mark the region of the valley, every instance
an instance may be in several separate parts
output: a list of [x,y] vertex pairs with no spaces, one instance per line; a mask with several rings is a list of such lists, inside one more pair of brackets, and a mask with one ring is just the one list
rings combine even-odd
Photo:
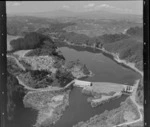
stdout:
[[[126,15],[122,16],[117,13],[116,17],[111,16],[109,20],[102,16],[98,16],[94,20],[93,16],[99,15],[96,11],[91,13],[76,15],[68,17],[62,16],[55,18],[47,18],[52,16],[45,13],[34,16],[30,15],[26,16],[12,16],[8,17],[7,28],[8,47],[7,50],[7,73],[9,74],[7,78],[8,96],[8,113],[13,122],[22,121],[17,125],[14,124],[11,126],[11,119],[7,127],[31,127],[34,125],[36,127],[127,127],[125,126],[133,127],[137,126],[142,127],[143,119],[143,56],[143,27],[140,18],[137,16],[130,18]],[[23,124],[24,118],[19,118],[15,113],[21,114],[27,109],[34,109],[25,114],[25,117],[36,118],[34,121],[27,121],[25,126]],[[17,109],[17,101],[13,99],[15,95],[20,95],[22,104],[21,111]],[[27,116],[31,113],[34,115]],[[108,15],[116,15],[110,13]]]

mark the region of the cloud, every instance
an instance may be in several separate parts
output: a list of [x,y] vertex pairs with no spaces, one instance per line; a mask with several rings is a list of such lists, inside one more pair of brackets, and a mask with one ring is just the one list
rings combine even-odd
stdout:
[[103,4],[96,6],[95,9],[107,9],[118,12],[127,13],[132,13],[133,11],[133,10],[125,8],[120,8],[113,6],[112,6],[108,4]]
[[63,8],[68,9],[71,7],[67,5],[63,5]]
[[11,5],[14,6],[20,6],[22,4],[19,2],[15,2]]
[[95,6],[95,4],[93,3],[89,3],[89,4],[84,6],[84,8],[91,8]]
[[100,4],[102,5],[98,5],[97,8],[117,8],[108,4]]
[[6,5],[9,6],[19,6],[23,3],[19,2],[14,2],[10,1],[12,2],[6,2]]

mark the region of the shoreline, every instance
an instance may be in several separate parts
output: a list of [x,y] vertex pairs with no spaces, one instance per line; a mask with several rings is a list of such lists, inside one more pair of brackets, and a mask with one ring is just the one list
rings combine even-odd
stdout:
[[112,53],[108,51],[103,48],[102,49],[96,48],[104,52],[105,53],[106,53],[113,56],[114,60],[119,63],[121,63],[127,66],[137,72],[143,77],[143,71],[141,71],[137,68],[135,67],[135,63],[132,63],[125,60],[123,60],[119,58],[119,54],[117,53]]
[[84,46],[86,45],[82,46],[84,45],[78,45],[67,42],[64,42],[68,45],[75,46],[84,47],[82,48],[86,47],[99,50],[102,51],[102,52],[112,56],[114,61],[116,61],[118,63],[124,64],[124,65],[137,72],[143,77],[143,71],[141,71],[137,68],[135,67],[135,63],[132,63],[128,61],[120,59],[119,56],[120,55],[116,53],[116,54],[112,52],[107,51],[105,48],[100,48],[89,46]]

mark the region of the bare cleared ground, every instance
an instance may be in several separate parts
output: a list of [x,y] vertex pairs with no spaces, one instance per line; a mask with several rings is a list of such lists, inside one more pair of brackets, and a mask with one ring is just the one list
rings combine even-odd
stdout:
[[57,91],[58,92],[50,91],[33,91],[35,92],[31,91],[33,92],[28,92],[25,96],[23,101],[25,106],[28,107],[34,108],[34,109],[38,110],[38,114],[37,119],[35,126],[37,127],[49,125],[49,126],[56,122],[60,117],[61,117],[62,113],[69,104],[69,100],[68,102],[69,96],[69,91],[65,92]]
[[32,66],[30,67],[34,70],[47,70],[53,73],[55,73],[57,69],[53,67],[55,66],[54,65],[55,59],[54,61],[53,57],[49,56],[40,56],[36,57],[38,56],[35,56],[31,57],[23,57],[18,60],[21,60],[30,65]]
[[25,63],[29,64],[33,70],[46,70],[50,71],[54,73],[56,72],[56,68],[54,68],[55,58],[52,56],[47,56],[49,55],[45,56],[37,56],[27,57],[25,56],[27,52],[28,54],[28,52],[32,50],[19,50],[21,51],[17,51],[12,54],[16,55],[18,57],[17,59],[18,63],[19,61],[23,61]]
[[133,112],[125,111],[124,114],[124,119],[128,122],[129,122],[133,121],[136,117],[134,113]]

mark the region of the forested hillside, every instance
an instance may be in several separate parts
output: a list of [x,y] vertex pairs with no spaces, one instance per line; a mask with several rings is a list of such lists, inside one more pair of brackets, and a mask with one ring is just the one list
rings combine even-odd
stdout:
[[14,50],[18,50],[29,49],[33,49],[38,47],[44,44],[44,41],[48,40],[50,43],[54,43],[49,39],[51,38],[48,38],[48,37],[41,34],[35,32],[31,32],[31,33],[26,34],[24,38],[19,38],[11,41],[10,43],[13,49]]
[[133,27],[129,29],[128,29],[126,33],[129,35],[134,36],[138,36],[143,37],[143,27]]
[[136,67],[140,69],[141,71],[143,67],[142,68],[143,64],[142,66],[143,56],[143,52],[142,54],[143,50],[143,44],[134,39],[130,38],[129,39],[125,39],[120,41],[114,42],[116,43],[106,44],[105,43],[104,48],[108,51],[119,54],[120,59],[124,59],[128,61],[136,64]]
[[[113,43],[108,44],[104,44],[104,48],[109,51],[115,53],[119,54],[119,57],[122,59],[126,60],[130,62],[135,63],[135,65],[138,69],[143,70],[143,42],[142,40],[143,36],[143,32],[142,28],[134,27],[136,28],[130,28],[127,32],[128,36],[129,34],[131,35],[126,38],[120,39],[120,41],[116,41]],[[135,31],[137,30],[137,32],[133,32]]]

